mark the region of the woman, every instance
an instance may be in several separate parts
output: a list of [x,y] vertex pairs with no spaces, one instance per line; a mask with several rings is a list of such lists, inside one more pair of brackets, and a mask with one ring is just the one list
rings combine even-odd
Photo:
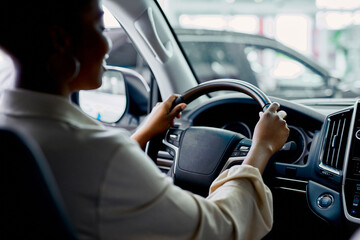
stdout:
[[176,97],[172,96],[154,109],[146,122],[132,137],[138,144],[121,131],[106,129],[101,125],[88,117],[69,101],[70,94],[75,91],[98,88],[101,84],[101,77],[104,70],[103,63],[109,48],[108,40],[103,33],[104,28],[100,3],[96,0],[48,0],[24,1],[5,1],[2,5],[5,13],[0,16],[0,46],[17,61],[18,73],[14,89],[3,92],[0,109],[0,121],[2,125],[17,128],[31,135],[38,142],[52,169],[62,194],[72,222],[80,239],[192,239],[260,239],[272,228],[272,198],[271,193],[262,180],[261,175],[271,155],[280,149],[285,142],[289,133],[286,123],[283,119],[287,114],[282,111],[277,112],[279,105],[274,103],[262,114],[256,127],[250,151],[242,166],[234,166],[220,175],[212,184],[210,194],[206,199],[180,189],[172,184],[145,155],[141,149],[150,138],[166,129],[173,124],[173,120],[185,108],[185,104],[180,104],[170,111],[171,105]]

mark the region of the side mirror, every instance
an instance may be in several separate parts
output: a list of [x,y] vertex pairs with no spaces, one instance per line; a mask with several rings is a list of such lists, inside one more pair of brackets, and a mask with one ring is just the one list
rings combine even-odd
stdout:
[[[133,70],[126,68],[111,66],[107,66],[107,71],[103,74],[102,85],[101,87],[95,90],[79,91],[78,98],[78,103],[81,109],[87,114],[93,118],[105,123],[111,124],[119,122],[125,115],[129,116],[146,114],[148,100],[149,88],[146,82],[140,74]],[[137,106],[139,101],[141,102],[140,106]],[[142,111],[137,110],[142,108]],[[133,98],[137,100],[135,102]],[[125,125],[123,127],[128,128]]]
[[102,86],[99,88],[94,90],[82,91],[79,92],[79,105],[82,110],[87,114],[92,117],[103,122],[108,123],[113,123],[118,121],[124,114],[127,107],[126,87],[125,83],[124,76],[121,71],[114,69],[110,68],[103,74],[102,81]]
[[328,81],[328,85],[330,89],[331,89],[333,93],[332,92],[332,97],[341,97],[341,96],[344,91],[342,88],[343,86],[341,79],[336,77],[330,76],[329,75]]

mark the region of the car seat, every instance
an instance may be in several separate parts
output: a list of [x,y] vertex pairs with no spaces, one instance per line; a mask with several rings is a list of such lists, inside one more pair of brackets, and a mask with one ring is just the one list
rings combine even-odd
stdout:
[[1,191],[0,204],[1,208],[0,235],[0,239],[67,239],[71,240],[76,239],[75,233],[71,226],[65,210],[61,196],[54,178],[48,165],[36,143],[30,138],[13,130],[0,128],[0,147]]

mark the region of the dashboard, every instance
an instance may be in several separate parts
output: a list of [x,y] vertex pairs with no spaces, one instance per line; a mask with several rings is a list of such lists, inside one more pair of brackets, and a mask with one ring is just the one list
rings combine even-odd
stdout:
[[[256,124],[259,118],[260,107],[253,99],[242,98],[231,96],[217,98],[201,106],[199,106],[186,115],[186,122],[190,122],[195,126],[204,126],[220,128],[240,133],[246,137],[251,139]],[[272,101],[276,101],[280,103],[282,107],[288,114],[286,118],[290,132],[289,138],[285,147],[272,158],[277,163],[289,164],[299,166],[303,166],[307,164],[313,140],[315,134],[320,131],[324,120],[325,116],[313,110],[302,105],[296,104],[276,98],[272,98]]]
[[[344,222],[350,225],[353,230],[360,224],[360,101],[356,102],[353,106],[344,108],[328,115],[322,113],[316,109],[282,99],[272,98],[270,100],[279,102],[282,110],[287,112],[286,120],[291,131],[285,147],[272,157],[264,174],[264,179],[271,189],[279,190],[296,193],[306,197],[307,207],[319,218],[332,225],[343,226]],[[205,103],[199,105],[184,113],[179,123],[183,128],[194,126],[203,126],[226,129],[237,132],[251,139],[256,124],[259,118],[260,107],[253,99],[229,95],[215,97]]]

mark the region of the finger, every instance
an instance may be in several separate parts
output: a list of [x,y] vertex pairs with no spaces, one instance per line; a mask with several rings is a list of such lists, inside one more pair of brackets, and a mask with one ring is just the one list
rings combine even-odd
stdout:
[[283,119],[285,119],[287,115],[288,114],[284,111],[282,110],[278,112],[278,115]]
[[173,120],[176,116],[176,118],[180,118],[181,116],[181,110],[182,112],[184,108],[185,110],[186,104],[180,104],[178,105],[170,112],[168,116],[169,116],[169,118]]
[[174,120],[170,120],[172,121],[169,121],[169,126],[167,127],[173,127],[175,124]]
[[181,116],[181,112],[177,114],[176,117],[176,118],[180,118]]
[[178,96],[179,95],[173,94],[171,95],[170,95],[166,101],[168,105],[169,104],[171,106]]
[[280,104],[276,102],[272,103],[266,111],[273,112],[274,113],[280,108]]
[[172,105],[175,100],[177,97],[177,95],[174,94],[170,95],[162,104],[164,105],[162,105],[165,110],[168,114],[171,114],[172,110],[171,107],[172,109]]
[[180,118],[180,113],[185,109],[187,105],[185,103],[181,103],[181,104],[176,105],[173,109],[170,114],[175,116],[179,116]]
[[262,112],[259,112],[259,117],[261,118],[264,113],[265,112],[260,111]]
[[168,109],[169,113],[170,111],[170,109],[174,100],[176,99],[176,95],[172,94],[174,95],[170,95],[163,103],[165,108]]

